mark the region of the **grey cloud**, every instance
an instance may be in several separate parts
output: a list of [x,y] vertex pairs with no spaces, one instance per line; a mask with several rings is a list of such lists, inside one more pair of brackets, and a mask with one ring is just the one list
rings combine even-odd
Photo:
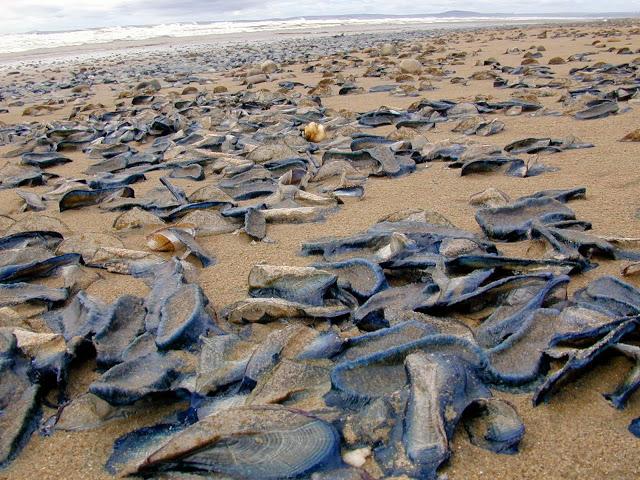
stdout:
[[[127,0],[123,3],[112,0],[102,0],[102,4],[92,4],[88,2],[72,1],[68,4],[63,0],[28,0],[25,5],[19,2],[10,4],[4,18],[0,17],[0,33],[12,31],[26,31],[34,29],[60,30],[64,29],[124,25],[138,25],[170,22],[243,20],[321,15],[354,14],[366,13],[406,15],[424,13],[436,13],[448,10],[469,10],[481,13],[549,13],[558,12],[567,13],[576,12],[583,13],[603,11],[611,12],[640,10],[640,4],[626,0],[613,0],[603,3],[599,0],[507,0],[432,0],[428,3],[412,0],[292,0]],[[91,5],[105,6],[97,12]]]
[[140,11],[163,13],[178,12],[184,14],[217,14],[258,7],[265,4],[265,1],[255,0],[243,0],[231,2],[227,0],[132,0],[116,8],[122,12]]

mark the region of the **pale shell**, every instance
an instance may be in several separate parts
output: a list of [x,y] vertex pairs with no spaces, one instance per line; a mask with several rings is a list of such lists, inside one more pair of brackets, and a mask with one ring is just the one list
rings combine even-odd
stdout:
[[191,224],[178,224],[158,229],[147,236],[147,247],[154,251],[174,251],[183,244],[171,230],[173,228],[178,228],[188,233],[193,236],[195,235],[195,226]]
[[326,138],[326,134],[324,126],[315,122],[311,122],[305,126],[304,131],[304,138],[308,141],[316,143],[321,141]]

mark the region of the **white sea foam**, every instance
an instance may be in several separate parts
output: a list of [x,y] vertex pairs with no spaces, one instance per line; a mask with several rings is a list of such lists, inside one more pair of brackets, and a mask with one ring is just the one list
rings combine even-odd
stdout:
[[[162,24],[158,25],[114,27],[58,32],[43,32],[0,35],[0,53],[12,53],[44,48],[55,48],[91,44],[99,44],[122,40],[142,40],[161,37],[182,37],[204,35],[221,35],[254,32],[283,31],[305,29],[319,29],[333,27],[389,25],[406,26],[422,24],[460,24],[487,21],[529,21],[542,19],[529,16],[523,17],[512,16],[499,18],[493,17],[414,17],[372,18],[306,19],[302,18],[281,20],[234,22],[186,23]],[[550,16],[543,19],[550,20]]]

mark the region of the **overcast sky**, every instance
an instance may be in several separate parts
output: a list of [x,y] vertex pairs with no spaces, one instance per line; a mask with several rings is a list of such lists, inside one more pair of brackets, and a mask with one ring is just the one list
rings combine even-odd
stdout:
[[366,13],[399,14],[434,13],[455,9],[485,12],[526,13],[546,12],[599,12],[605,10],[609,12],[640,11],[640,0],[611,0],[604,2],[600,0],[536,0],[435,0],[427,2],[412,0],[195,0],[0,0],[0,33],[26,32],[36,30],[57,30],[137,24],[153,24],[184,21],[238,20],[311,15],[332,15]]

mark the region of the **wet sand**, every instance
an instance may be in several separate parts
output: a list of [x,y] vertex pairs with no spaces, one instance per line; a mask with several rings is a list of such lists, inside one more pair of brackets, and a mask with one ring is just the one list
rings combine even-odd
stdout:
[[[200,271],[199,283],[217,309],[246,296],[248,272],[255,263],[264,262],[279,265],[307,265],[311,259],[297,255],[303,242],[323,236],[352,234],[364,230],[385,215],[405,208],[423,208],[439,212],[460,228],[481,232],[474,219],[475,208],[469,205],[469,196],[490,187],[499,188],[514,198],[545,189],[586,186],[588,198],[570,204],[577,216],[593,223],[594,234],[640,237],[640,167],[640,143],[622,143],[618,139],[640,126],[640,102],[629,101],[630,110],[617,116],[582,122],[568,116],[491,116],[506,122],[505,131],[480,140],[500,146],[524,137],[574,135],[596,147],[540,157],[544,163],[559,170],[524,179],[495,174],[462,177],[443,163],[427,163],[415,173],[399,179],[368,179],[364,199],[348,202],[321,224],[270,225],[268,235],[275,243],[253,243],[244,235],[217,235],[199,239],[202,245],[217,256],[217,265]],[[617,356],[604,362],[553,397],[550,402],[533,409],[529,392],[518,395],[496,392],[497,396],[513,402],[527,429],[518,454],[497,455],[473,446],[459,428],[452,445],[452,459],[441,471],[451,480],[497,479],[636,479],[640,477],[637,455],[640,441],[627,431],[628,422],[640,415],[640,396],[634,395],[624,411],[614,410],[601,395],[620,383],[632,363]],[[639,58],[640,53],[623,56],[607,51],[609,47],[640,49],[639,22],[623,23],[612,36],[605,39],[601,25],[533,27],[498,30],[484,29],[468,33],[446,32],[439,58],[453,52],[476,52],[446,69],[455,70],[455,76],[468,78],[472,73],[489,69],[475,64],[492,56],[504,65],[519,65],[522,55],[506,54],[506,49],[516,47],[524,51],[534,44],[545,47],[540,63],[546,64],[551,57],[594,51],[588,62],[572,62],[552,67],[559,77],[567,76],[570,69],[601,61],[617,64]],[[115,421],[95,430],[78,433],[57,432],[48,438],[35,433],[23,451],[7,470],[0,472],[0,479],[113,478],[102,469],[115,438],[129,431],[158,421],[162,415],[158,413]],[[480,95],[503,101],[515,93],[512,89],[494,89],[492,80],[468,80],[467,85],[453,84],[448,79],[432,81],[435,91],[420,92],[420,97],[395,97],[383,92],[342,96],[334,95],[321,99],[324,106],[361,113],[384,105],[403,109],[420,98],[472,100]],[[111,226],[118,213],[99,213],[93,208],[61,212],[49,210],[44,213],[62,219],[73,231],[112,232]],[[103,272],[104,279],[93,284],[87,292],[109,302],[125,293],[144,295],[147,289],[139,280]],[[21,115],[27,105],[14,107],[0,117],[2,123],[43,122],[66,118],[74,105],[67,105],[47,116],[31,117]],[[572,278],[569,293],[604,274],[618,275],[625,262],[601,261],[598,268]],[[70,396],[82,394],[97,374],[87,365],[73,369]],[[114,105],[120,86],[95,85],[84,102]],[[21,203],[13,190],[1,190],[0,213],[17,218],[34,213],[18,213]],[[49,169],[68,178],[82,171],[91,161],[78,152],[71,153],[74,163]],[[209,74],[212,85],[195,85],[201,89],[224,84],[232,93],[246,88],[223,72]],[[432,142],[460,136],[450,131],[456,122],[441,123],[425,135]],[[321,75],[302,73],[302,63],[285,67],[296,81],[315,86]],[[341,73],[355,75],[357,85],[366,89],[388,81],[362,77],[364,67]],[[143,232],[132,232],[121,237],[127,248],[144,249]],[[559,109],[560,89],[537,100],[550,109]],[[136,195],[155,185],[160,174],[151,173],[145,183],[135,185]],[[525,243],[505,246],[504,251],[527,251]],[[279,79],[257,87],[276,90]],[[175,180],[180,187],[193,188],[192,181]],[[608,47],[597,49],[591,43],[600,38]],[[568,33],[563,38],[551,38],[560,28]],[[24,75],[58,75],[54,72],[42,73],[35,70]],[[387,134],[395,127],[380,127],[375,131]],[[640,288],[639,276],[626,280]],[[538,38],[543,29],[550,31],[546,39]],[[39,187],[32,190],[42,193],[50,187]],[[53,412],[45,408],[45,418]],[[330,58],[315,63],[327,63]]]
[[[24,62],[45,62],[58,59],[70,60],[87,59],[125,53],[133,55],[147,54],[154,51],[169,50],[185,47],[191,50],[210,47],[214,45],[243,43],[244,44],[273,42],[284,39],[308,39],[339,35],[354,35],[387,32],[436,31],[452,29],[501,28],[511,25],[562,24],[567,20],[541,19],[519,20],[499,19],[501,20],[486,20],[434,23],[432,21],[418,22],[411,24],[384,24],[336,26],[328,25],[321,28],[309,28],[303,27],[250,32],[171,37],[165,36],[138,40],[126,39],[102,43],[27,50],[22,52],[0,53],[0,66],[20,64]],[[590,21],[589,19],[577,20],[578,24]]]

